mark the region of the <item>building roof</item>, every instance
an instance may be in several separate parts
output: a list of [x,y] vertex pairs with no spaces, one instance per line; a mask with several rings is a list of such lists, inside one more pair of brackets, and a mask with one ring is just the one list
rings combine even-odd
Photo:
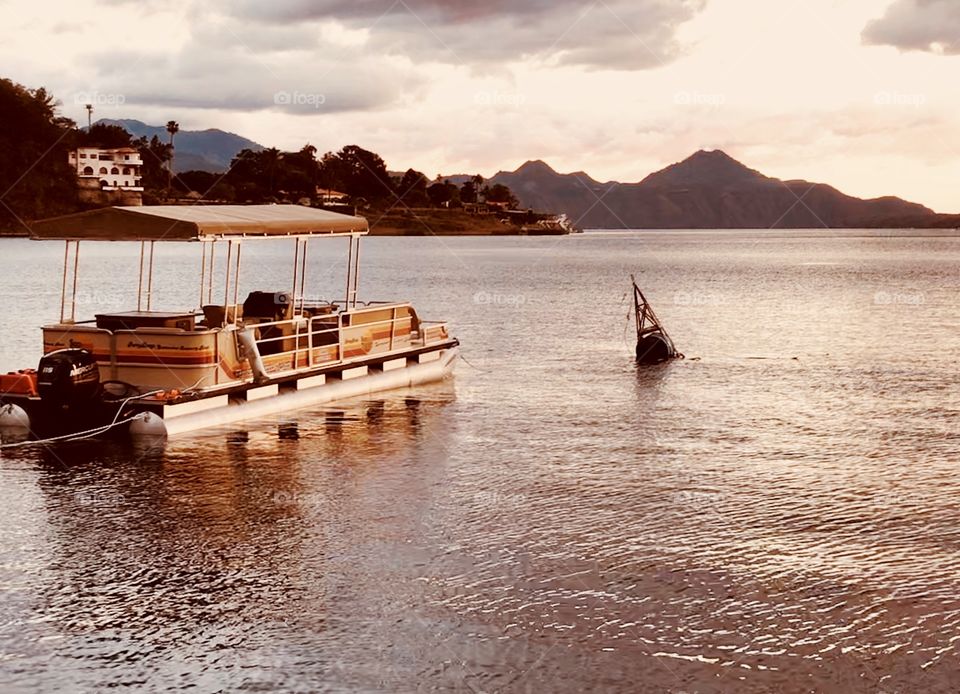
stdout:
[[120,206],[103,208],[34,222],[31,226],[31,235],[33,239],[124,241],[190,241],[225,238],[344,235],[368,233],[367,219],[296,205],[162,205],[158,206]]
[[88,146],[77,146],[74,151],[86,151],[91,150],[101,152],[128,152],[132,153],[141,151],[137,148],[128,146],[118,147],[103,147],[90,145]]

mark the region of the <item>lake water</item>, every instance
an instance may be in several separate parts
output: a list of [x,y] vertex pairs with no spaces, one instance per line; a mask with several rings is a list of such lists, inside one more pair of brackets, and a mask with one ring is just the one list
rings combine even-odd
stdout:
[[[163,448],[84,442],[0,453],[0,683],[1,691],[165,689],[188,691],[760,692],[764,691],[945,692],[960,690],[960,390],[958,308],[960,238],[947,233],[821,232],[611,232],[556,238],[371,238],[364,242],[361,298],[412,300],[425,318],[449,318],[466,356],[452,381],[171,441]],[[62,246],[3,239],[0,243],[0,289],[6,314],[0,369],[34,366],[40,353],[39,324],[58,315]],[[130,306],[138,252],[126,243],[81,248],[80,315]],[[629,273],[634,272],[687,360],[637,371],[627,322]],[[156,308],[196,306],[197,247],[159,247]],[[287,289],[291,243],[244,252],[243,289]],[[313,243],[310,293],[333,298],[342,294],[345,242]]]

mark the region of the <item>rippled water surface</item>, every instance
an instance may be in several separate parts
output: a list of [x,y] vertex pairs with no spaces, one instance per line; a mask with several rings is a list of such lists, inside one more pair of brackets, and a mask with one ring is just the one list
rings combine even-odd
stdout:
[[[960,239],[856,232],[647,233],[545,238],[371,238],[365,242],[361,293],[368,299],[411,299],[426,318],[449,318],[466,356],[452,381],[168,442],[162,449],[86,442],[0,452],[0,687],[4,692],[49,690],[318,691],[727,691],[948,692],[960,690],[960,383],[957,297]],[[17,240],[0,240],[0,290],[6,315],[0,369],[34,366],[41,346],[38,324],[57,315],[62,247]],[[131,307],[127,292],[136,286],[136,248],[105,243],[81,250],[80,314]],[[628,273],[635,272],[687,360],[641,371],[634,368],[626,322]],[[171,245],[158,250],[158,307],[196,305],[197,248]],[[287,289],[292,247],[273,243],[244,251],[243,289]],[[342,290],[342,247],[312,245],[311,293],[333,298]]]

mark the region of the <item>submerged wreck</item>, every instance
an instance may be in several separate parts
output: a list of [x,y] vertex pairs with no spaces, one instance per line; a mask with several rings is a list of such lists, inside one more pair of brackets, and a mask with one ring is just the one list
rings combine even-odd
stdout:
[[643,365],[658,364],[673,359],[682,358],[682,354],[677,351],[673,342],[663,327],[651,306],[637,284],[635,279],[631,274],[631,280],[633,285],[634,303],[637,335],[636,352],[637,363]]

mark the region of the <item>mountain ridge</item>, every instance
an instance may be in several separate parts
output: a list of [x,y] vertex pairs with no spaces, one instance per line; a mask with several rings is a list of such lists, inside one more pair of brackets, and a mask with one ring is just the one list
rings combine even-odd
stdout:
[[[202,130],[180,130],[175,137],[175,145],[174,170],[178,173],[191,170],[198,170],[213,173],[221,173],[227,170],[236,154],[243,149],[262,150],[263,146],[238,134],[215,128],[209,128]],[[97,123],[120,126],[127,130],[132,136],[152,138],[155,134],[165,143],[169,136],[164,126],[154,126],[135,119],[99,119]]]
[[610,182],[600,183],[584,172],[561,174],[543,160],[529,160],[513,171],[500,171],[487,182],[492,185],[499,183],[511,188],[523,207],[564,213],[579,226],[587,228],[832,228],[885,226],[920,222],[925,226],[948,222],[948,215],[940,215],[925,206],[893,196],[863,199],[847,195],[827,184],[774,178],[750,168],[721,150],[700,150],[685,159],[648,175],[636,183]]

